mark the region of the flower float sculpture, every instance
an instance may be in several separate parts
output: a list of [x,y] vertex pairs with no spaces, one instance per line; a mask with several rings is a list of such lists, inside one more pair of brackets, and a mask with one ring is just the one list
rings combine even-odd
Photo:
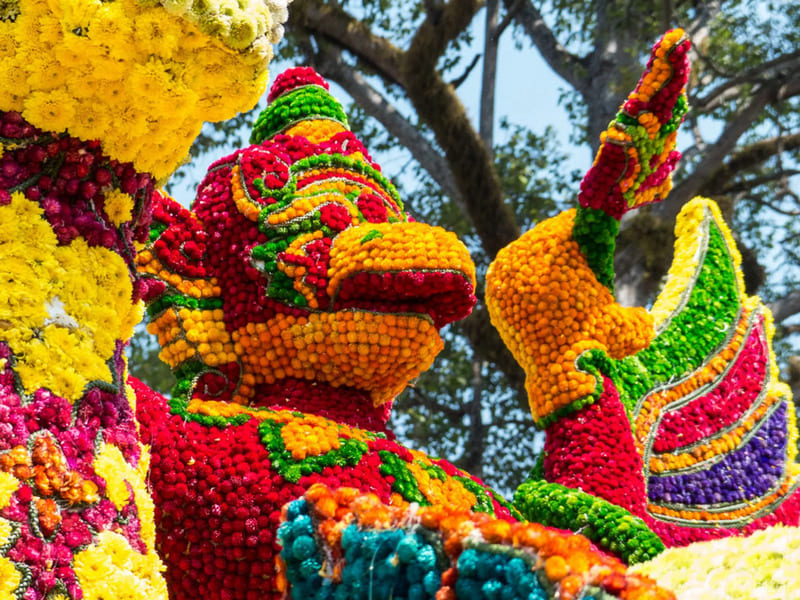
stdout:
[[773,330],[770,313],[758,298],[745,295],[738,250],[714,202],[698,197],[686,205],[677,220],[675,260],[664,288],[652,309],[622,308],[613,299],[613,250],[620,217],[630,209],[662,199],[670,189],[669,174],[679,155],[674,150],[676,132],[687,106],[682,91],[688,72],[686,60],[687,42],[680,31],[672,31],[656,47],[646,73],[605,134],[595,163],[582,182],[578,208],[544,222],[499,253],[487,275],[487,302],[493,322],[527,374],[527,388],[534,420],[546,430],[546,443],[536,475],[518,489],[514,503],[526,519],[582,532],[635,563],[667,546],[681,546],[696,541],[744,534],[776,524],[797,525],[800,514],[800,468],[795,462],[797,436],[794,407],[788,387],[780,383],[771,345]]
[[[701,239],[679,245],[680,272],[657,307],[658,336],[647,313],[615,306],[609,290],[616,218],[628,207],[651,201],[666,192],[672,139],[685,109],[678,93],[685,77],[685,42],[674,32],[657,45],[647,73],[613,128],[581,195],[583,209],[542,225],[498,258],[494,291],[499,326],[530,373],[533,413],[549,435],[542,480],[522,485],[514,508],[473,477],[446,462],[402,447],[386,427],[392,399],[442,348],[438,328],[467,314],[473,304],[474,266],[455,235],[410,220],[395,190],[348,127],[345,114],[315,72],[298,68],[278,77],[249,146],[212,165],[190,212],[153,189],[178,164],[203,120],[216,120],[251,105],[260,93],[286,6],[279,1],[193,2],[138,0],[43,2],[12,0],[0,8],[0,269],[4,296],[0,308],[0,599],[167,598],[247,599],[284,596],[326,598],[673,598],[624,564],[652,556],[669,544],[797,518],[789,440],[796,432],[769,353],[769,321],[755,301],[745,298],[735,274],[735,248],[711,204],[689,209],[706,216]],[[122,350],[139,315],[142,299],[179,383],[169,401],[127,376]],[[726,329],[715,336],[696,308],[710,297]],[[516,274],[502,269],[525,255],[520,272],[532,294],[506,293]],[[719,484],[698,501],[694,474],[706,468]],[[754,473],[741,491],[723,487],[730,468]],[[576,453],[611,466],[605,480],[575,462]],[[587,285],[574,298],[563,291],[577,276]],[[681,354],[680,335],[704,339]],[[709,514],[724,528],[708,532]],[[703,425],[687,432],[688,418]]]
[[510,598],[671,598],[646,578],[627,574],[622,563],[595,548],[586,538],[532,524],[522,525],[516,510],[478,480],[446,462],[400,446],[386,426],[393,397],[428,365],[442,346],[438,328],[467,314],[474,304],[474,267],[466,249],[452,233],[410,220],[397,193],[348,126],[341,105],[328,94],[328,84],[311,69],[298,68],[278,76],[248,146],[212,164],[189,211],[163,195],[158,198],[148,247],[138,255],[151,326],[178,381],[169,400],[136,383],[138,417],[144,442],[152,447],[151,474],[156,510],[157,546],[167,566],[167,580],[173,598],[278,598],[289,592],[293,598],[489,598],[502,592]]
[[286,16],[285,5],[243,1],[232,6],[208,3],[71,0],[57,1],[10,0],[0,5],[0,318],[0,597],[4,600],[167,599],[162,562],[156,553],[152,499],[146,485],[150,451],[139,442],[133,390],[128,387],[123,349],[141,315],[142,285],[134,263],[137,245],[148,240],[154,183],[171,173],[186,154],[203,121],[226,118],[254,104],[265,84],[267,63]]

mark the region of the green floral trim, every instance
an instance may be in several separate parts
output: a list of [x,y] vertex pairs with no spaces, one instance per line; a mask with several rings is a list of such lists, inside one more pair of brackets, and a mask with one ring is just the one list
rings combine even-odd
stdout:
[[665,549],[663,542],[642,520],[624,509],[592,495],[557,484],[543,481],[526,481],[517,489],[513,503],[526,520],[557,528],[570,530],[583,535],[602,548],[610,551],[621,557],[627,564],[634,564],[651,559]]
[[259,116],[253,128],[250,138],[250,144],[260,144],[265,140],[284,131],[297,123],[308,120],[326,119],[338,122],[349,129],[347,117],[340,103],[323,88],[316,85],[305,85],[275,99]]
[[494,515],[494,510],[491,497],[485,488],[467,476],[454,476],[454,479],[462,483],[465,489],[475,495],[476,499],[476,503],[470,508],[474,512],[480,512]]
[[741,312],[741,303],[734,264],[729,250],[721,232],[713,220],[708,219],[705,249],[694,283],[687,292],[685,304],[679,308],[648,348],[631,357],[616,361],[616,376],[611,375],[615,384],[627,391],[625,395],[629,402],[638,402],[656,387],[683,378],[701,367],[727,343],[738,322]]
[[392,490],[400,495],[406,500],[410,502],[415,502],[421,505],[430,505],[428,501],[419,489],[416,479],[408,468],[407,462],[395,454],[386,450],[380,450],[378,453],[382,461],[379,471],[383,476],[391,476],[395,479],[392,483]]
[[197,359],[193,359],[180,365],[174,372],[177,382],[172,390],[172,397],[168,401],[170,413],[179,416],[185,420],[199,423],[205,426],[224,428],[230,426],[237,426],[248,422],[252,416],[248,414],[239,414],[228,417],[217,415],[204,415],[188,411],[188,406],[193,392],[199,380],[204,374],[217,371]]
[[191,310],[212,310],[224,307],[222,298],[195,298],[182,294],[173,294],[162,296],[147,306],[146,312],[149,318],[153,318],[169,308],[187,308]]
[[589,265],[599,282],[605,286],[613,293],[614,289],[614,254],[616,246],[616,238],[619,231],[619,221],[601,210],[579,206],[575,217],[572,234],[573,239],[577,242]]
[[154,243],[163,233],[170,226],[166,223],[154,220],[153,221],[150,226],[148,241],[149,245],[150,244]]
[[[356,439],[339,437],[340,447],[319,455],[310,456],[301,460],[296,460],[290,451],[286,449],[281,432],[286,423],[265,419],[258,427],[258,436],[268,451],[272,467],[289,482],[297,483],[301,477],[315,473],[321,473],[324,468],[336,466],[356,466],[368,449],[367,443]],[[301,419],[304,413],[298,413]]]

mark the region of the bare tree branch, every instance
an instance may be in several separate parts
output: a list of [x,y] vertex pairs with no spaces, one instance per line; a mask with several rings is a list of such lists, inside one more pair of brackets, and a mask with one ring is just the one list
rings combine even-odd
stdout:
[[485,307],[478,307],[465,319],[461,323],[464,333],[475,350],[480,352],[481,358],[494,364],[501,370],[506,377],[509,386],[516,390],[520,407],[527,407],[527,394],[524,387],[525,379],[525,374],[508,349],[497,331],[492,325]]
[[[519,8],[513,11],[514,19],[523,29],[551,68],[568,83],[578,90],[586,89],[587,80],[586,69],[587,65],[585,60],[572,54],[558,41],[550,28],[546,24],[540,11],[535,8],[531,0],[524,0]],[[506,9],[511,13],[515,3],[511,0],[505,0]]]
[[[738,181],[726,186],[721,189],[722,193],[727,194],[738,194],[750,191],[754,188],[758,186],[776,181],[781,181],[788,177],[800,175],[800,171],[786,171],[782,170],[762,176]],[[800,216],[800,211],[787,211],[760,198],[755,200],[759,203],[768,207],[776,212],[789,216]]]
[[413,37],[406,55],[406,61],[421,70],[433,69],[451,41],[455,39],[468,27],[474,16],[482,6],[482,2],[478,0],[449,0],[440,14],[435,17],[429,13]]
[[780,77],[789,78],[784,80],[787,86],[794,81],[800,81],[800,51],[796,51],[749,69],[730,79],[706,93],[702,98],[692,98],[690,103],[694,112],[707,113],[717,108],[730,100],[740,96],[744,86],[762,83]]
[[711,30],[710,25],[712,20],[722,12],[721,1],[717,0],[713,0],[696,3],[697,9],[695,18],[684,28],[691,39],[693,47],[702,47],[709,36]]
[[523,4],[525,0],[514,0],[507,9],[506,14],[498,26],[496,33],[498,39],[512,22],[513,22],[517,12]]
[[456,89],[462,85],[477,64],[481,58],[481,54],[476,54],[476,55],[460,76],[450,82],[450,85]]
[[461,420],[467,413],[466,407],[463,407],[456,409],[442,403],[426,394],[416,387],[411,386],[408,388],[421,401],[423,406],[434,412],[439,412],[454,420]]
[[499,42],[497,35],[499,12],[499,0],[487,0],[486,9],[484,48],[484,55],[480,104],[479,128],[480,136],[489,153],[493,157],[494,124],[495,112],[495,96],[498,48]]
[[468,406],[470,421],[468,444],[463,457],[465,470],[479,477],[483,477],[483,454],[485,450],[485,428],[482,417],[483,395],[482,361],[478,357],[473,357],[472,364],[473,375],[471,383],[472,391],[472,398]]
[[519,236],[520,230],[511,211],[505,202],[503,189],[490,154],[477,133],[463,105],[452,87],[446,84],[435,69],[419,69],[416,61],[410,59],[410,54],[403,75],[408,96],[422,120],[430,126],[438,144],[443,150],[468,210],[468,216],[476,231],[488,256],[492,259],[497,252]]
[[771,303],[768,306],[772,312],[775,323],[779,323],[800,312],[800,290],[796,290],[791,292],[782,298]]
[[373,87],[369,83],[360,72],[344,63],[340,52],[331,48],[317,54],[314,58],[314,67],[324,76],[335,81],[371,116],[380,121],[390,134],[396,137],[401,146],[407,148],[415,159],[429,174],[445,194],[466,211],[465,204],[461,193],[456,184],[450,167],[438,151],[392,104]]
[[289,26],[317,34],[330,39],[342,48],[347,49],[373,68],[389,83],[400,84],[402,79],[401,74],[401,63],[403,59],[403,52],[389,41],[372,33],[368,25],[360,21],[342,10],[338,4],[325,4],[312,0],[296,0],[292,5],[289,21]]
[[673,189],[665,201],[660,204],[655,210],[670,221],[674,220],[684,203],[699,193],[709,178],[709,173],[715,173],[722,165],[725,158],[734,148],[738,140],[758,118],[766,106],[779,99],[782,85],[780,81],[774,81],[760,87],[745,106],[728,123],[724,130],[715,143],[707,147],[703,158],[691,174]]
[[722,192],[735,191],[727,187],[737,174],[752,168],[762,163],[781,152],[788,152],[800,148],[800,132],[791,135],[775,137],[755,142],[739,150],[731,155],[730,159],[720,166],[710,175],[706,173],[706,182],[702,184],[701,192],[709,195]]

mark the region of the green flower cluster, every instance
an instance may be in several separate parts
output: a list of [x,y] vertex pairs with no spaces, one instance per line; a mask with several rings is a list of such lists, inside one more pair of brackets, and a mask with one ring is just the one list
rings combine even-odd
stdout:
[[592,495],[560,485],[539,480],[525,482],[516,490],[514,504],[526,520],[580,533],[605,550],[611,551],[629,565],[649,560],[664,550],[664,543],[642,520],[624,509]]

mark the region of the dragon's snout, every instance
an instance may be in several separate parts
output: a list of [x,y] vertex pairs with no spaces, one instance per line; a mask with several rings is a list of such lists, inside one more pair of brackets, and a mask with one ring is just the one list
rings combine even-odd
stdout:
[[427,314],[438,328],[466,316],[474,305],[475,269],[466,247],[451,233],[439,228],[416,222],[403,223],[367,223],[348,229],[336,237],[330,253],[329,281],[327,291],[334,309],[355,308],[378,312]]

